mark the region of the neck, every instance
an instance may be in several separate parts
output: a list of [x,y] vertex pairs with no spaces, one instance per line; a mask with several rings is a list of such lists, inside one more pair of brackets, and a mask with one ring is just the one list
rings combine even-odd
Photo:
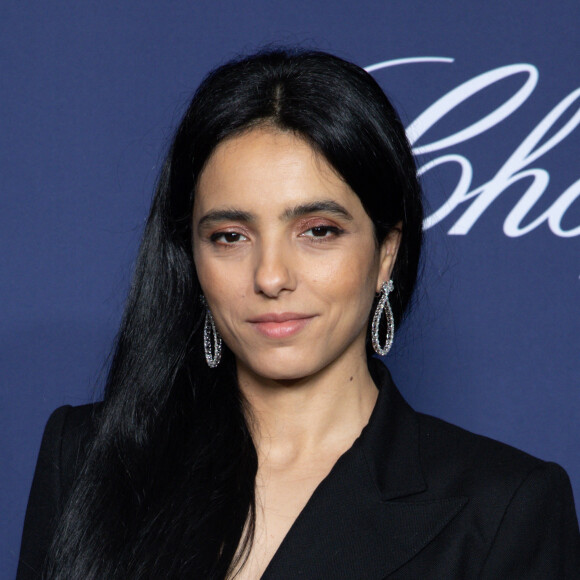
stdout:
[[238,364],[238,377],[240,388],[249,405],[249,424],[259,457],[267,457],[268,462],[284,465],[306,461],[322,452],[335,453],[344,451],[350,447],[368,421],[378,395],[378,391],[369,373],[365,356],[353,361],[339,361],[311,376],[295,380],[277,381],[260,377]]

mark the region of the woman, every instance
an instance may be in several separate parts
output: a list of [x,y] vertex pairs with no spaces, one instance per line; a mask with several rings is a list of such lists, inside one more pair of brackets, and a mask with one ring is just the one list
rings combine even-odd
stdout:
[[175,136],[163,170],[148,221],[102,404],[56,410],[47,424],[27,513],[18,578],[74,578],[293,578],[572,578],[579,568],[580,539],[569,482],[562,468],[412,411],[402,399],[381,362],[370,360],[373,351],[386,355],[415,286],[422,235],[421,193],[403,126],[379,86],[361,68],[324,53],[272,51],[223,65],[208,76],[199,88]]

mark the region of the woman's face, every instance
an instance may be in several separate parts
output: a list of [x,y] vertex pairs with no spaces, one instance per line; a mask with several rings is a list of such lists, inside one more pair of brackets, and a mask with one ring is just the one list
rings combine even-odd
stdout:
[[200,177],[196,192],[193,215],[193,253],[199,281],[220,334],[237,359],[238,371],[276,380],[305,378],[335,363],[364,360],[367,325],[373,298],[383,282],[389,279],[400,237],[395,233],[378,249],[373,232],[373,225],[357,196],[324,159],[298,136],[263,126],[222,142],[211,155]]

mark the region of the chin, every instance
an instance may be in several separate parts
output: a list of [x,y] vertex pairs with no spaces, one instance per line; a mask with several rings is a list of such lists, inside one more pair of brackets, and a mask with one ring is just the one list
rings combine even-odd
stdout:
[[313,364],[303,356],[297,355],[291,355],[276,357],[272,356],[264,357],[268,360],[247,360],[244,364],[252,373],[262,378],[277,381],[297,381],[312,375],[319,371],[322,366]]
[[268,368],[256,368],[252,369],[255,374],[265,379],[276,381],[298,381],[310,376],[315,373],[317,369],[311,373],[310,371],[302,365],[290,365],[286,367]]

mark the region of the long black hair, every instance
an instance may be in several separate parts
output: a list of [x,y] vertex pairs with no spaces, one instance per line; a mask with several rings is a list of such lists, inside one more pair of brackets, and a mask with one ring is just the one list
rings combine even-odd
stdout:
[[220,367],[210,370],[204,361],[202,341],[204,310],[192,255],[192,214],[197,179],[218,143],[261,123],[299,135],[327,159],[358,196],[374,224],[377,242],[381,242],[397,224],[402,223],[401,242],[392,277],[396,287],[391,300],[396,322],[400,321],[415,286],[422,236],[422,204],[415,166],[401,121],[378,84],[364,70],[335,56],[315,51],[271,50],[226,63],[209,74],[199,87],[175,135],[160,176],[138,256],[134,277],[113,355],[103,402],[95,413],[96,433],[88,448],[87,457],[59,523],[46,571],[47,578],[120,579],[154,577],[221,579],[242,560],[252,540],[254,520],[254,486],[258,463],[236,378],[233,355],[226,347]]

